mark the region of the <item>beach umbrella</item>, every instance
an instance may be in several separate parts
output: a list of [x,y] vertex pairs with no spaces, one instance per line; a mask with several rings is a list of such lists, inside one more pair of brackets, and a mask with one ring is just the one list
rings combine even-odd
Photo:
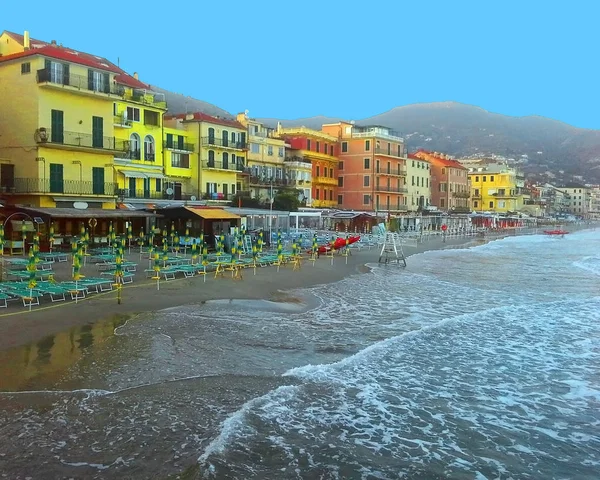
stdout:
[[155,250],[154,246],[151,243],[148,247],[148,254],[149,264],[149,268],[151,267],[151,263],[154,258]]
[[208,246],[204,243],[203,242],[202,251],[202,264],[206,266],[208,263]]
[[171,225],[171,230],[170,234],[171,240],[171,247],[173,247],[174,241],[174,239],[176,235],[175,226],[174,222],[172,222]]
[[193,266],[196,262],[197,256],[198,256],[197,252],[197,248],[198,246],[196,242],[196,240],[195,238],[192,242],[191,249],[191,262]]
[[281,233],[282,232],[278,231],[277,236],[277,254],[279,265],[283,260],[283,247],[281,239]]
[[23,246],[23,253],[24,255],[26,251],[27,231],[27,227],[25,221],[22,221],[21,230]]
[[185,231],[184,242],[184,255],[187,255],[187,247],[190,242],[190,237],[189,228],[186,227]]
[[109,246],[113,247],[112,246],[112,245],[114,230],[113,222],[111,221],[109,224],[108,234],[107,237]]
[[223,234],[221,234],[218,239],[217,246],[218,252],[217,250],[217,255],[220,256],[224,254],[224,248],[225,238]]
[[117,251],[115,262],[115,283],[118,284],[122,283],[123,273],[123,258],[121,245],[119,245],[119,247]]
[[51,253],[53,249],[55,236],[54,224],[53,221],[50,225],[49,230],[49,249]]
[[155,277],[154,277],[157,281],[157,290],[161,289],[160,288],[160,272],[161,268],[160,261],[160,256],[158,252],[156,252],[154,256],[154,265]]
[[35,256],[32,249],[30,249],[29,254],[27,267],[27,271],[29,275],[27,280],[29,280],[28,287],[30,291],[29,308],[31,311],[31,307],[33,291],[37,284],[36,279],[36,265]]
[[258,252],[261,253],[263,252],[263,234],[262,229],[259,233],[258,240]]
[[237,237],[237,245],[238,255],[240,259],[243,252],[243,238],[242,234],[239,234]]
[[318,251],[318,245],[317,234],[315,233],[313,237],[312,248],[312,256],[316,258]]
[[169,257],[168,256],[169,249],[168,247],[167,238],[165,237],[163,237],[163,245],[162,250],[163,254],[162,256],[164,264],[165,265],[162,265],[166,267],[166,263]]
[[131,253],[131,243],[133,239],[132,225],[131,222],[128,222],[127,227],[127,233],[128,245],[129,253]]
[[[0,257],[4,256],[3,255],[5,242],[5,239],[4,222],[0,223]],[[0,267],[3,267],[3,259],[0,258]],[[0,281],[2,281],[2,276],[3,270],[0,270]]]
[[39,257],[40,249],[39,236],[37,232],[36,232],[33,237],[33,246],[32,244],[33,255],[36,263],[38,263],[40,259]]
[[79,296],[78,286],[78,282],[81,278],[81,272],[80,274],[81,264],[81,260],[82,258],[81,251],[78,247],[77,249],[77,245],[74,241],[75,248],[76,246],[75,251],[73,255],[73,273],[72,277],[75,282],[75,296],[76,304]]
[[254,275],[256,275],[256,270],[258,259],[258,248],[256,244],[253,244],[252,247],[252,255],[254,271]]
[[77,254],[78,249],[77,240],[74,238],[72,238],[71,241],[71,252],[73,259],[73,265],[75,262],[75,258]]
[[138,234],[137,242],[139,249],[140,260],[142,259],[143,247],[145,241],[145,237],[143,227]]
[[178,256],[180,248],[180,239],[177,232],[175,232],[175,235],[173,239],[174,247],[176,255],[177,256]]

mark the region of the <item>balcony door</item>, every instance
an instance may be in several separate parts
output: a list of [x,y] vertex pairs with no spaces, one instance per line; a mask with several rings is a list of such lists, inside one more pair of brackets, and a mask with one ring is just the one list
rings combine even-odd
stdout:
[[224,169],[228,169],[229,167],[229,157],[227,152],[224,152],[222,156],[222,168]]
[[58,143],[62,144],[64,141],[64,112],[59,110],[54,110],[54,108],[51,112],[51,143]]
[[148,199],[149,197],[150,199],[150,179],[148,178],[144,178],[143,180],[144,184],[143,186],[144,194],[144,198]]
[[226,200],[228,196],[228,184],[224,183],[223,183],[222,187],[223,193],[223,199]]
[[93,148],[104,148],[103,141],[103,117],[92,116],[92,144]]
[[105,195],[104,185],[105,187],[105,173],[104,168],[100,167],[92,167],[92,191],[94,195]]
[[208,143],[210,144],[214,144],[215,142],[215,131],[212,127],[208,129]]
[[49,185],[51,193],[64,193],[63,164],[54,164],[50,163],[49,166]]
[[129,193],[128,197],[131,198],[135,198],[136,196],[136,183],[137,179],[134,177],[129,177],[128,184],[129,182]]
[[222,133],[222,146],[227,147],[229,142],[229,135],[227,130],[223,130]]

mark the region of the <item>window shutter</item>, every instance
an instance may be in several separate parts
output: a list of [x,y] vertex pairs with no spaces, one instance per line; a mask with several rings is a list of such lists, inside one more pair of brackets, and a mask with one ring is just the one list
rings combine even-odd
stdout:
[[88,69],[88,90],[93,90],[93,71],[94,70]]
[[104,89],[104,93],[110,93],[110,83],[109,85],[110,78],[108,73],[105,73],[104,76],[104,86],[103,84]]

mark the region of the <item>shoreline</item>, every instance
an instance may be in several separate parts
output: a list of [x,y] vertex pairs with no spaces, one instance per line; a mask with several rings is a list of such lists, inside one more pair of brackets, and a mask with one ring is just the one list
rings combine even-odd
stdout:
[[[303,259],[301,268],[293,272],[290,265],[282,266],[279,272],[273,267],[256,268],[256,276],[251,268],[243,269],[243,280],[234,280],[227,272],[224,278],[215,279],[213,274],[209,273],[205,282],[199,276],[160,282],[160,291],[157,292],[155,281],[144,278],[145,258],[140,262],[137,252],[125,256],[139,262],[140,271],[136,272],[136,281],[123,287],[121,304],[117,303],[116,291],[93,294],[77,303],[70,301],[39,305],[30,311],[24,307],[0,313],[0,325],[4,333],[0,338],[0,353],[37,342],[47,337],[87,325],[110,321],[118,317],[131,319],[140,315],[188,305],[199,305],[212,300],[263,300],[277,302],[298,302],[298,298],[289,295],[290,290],[311,288],[340,281],[351,276],[370,272],[369,263],[378,263],[380,249],[376,247],[369,249],[353,250],[349,257],[336,256],[332,267],[329,258],[322,257],[313,264],[307,259]],[[507,237],[528,235],[524,232],[498,232],[491,235],[467,237],[449,237],[444,243],[441,237],[430,239],[415,246],[403,246],[404,254],[407,261],[414,255],[433,250],[464,248],[481,245]],[[62,279],[70,268],[70,262],[59,264],[63,271]],[[86,272],[97,274],[93,265],[86,265]],[[592,229],[596,226],[586,226],[575,231]],[[388,268],[404,268],[391,264]]]

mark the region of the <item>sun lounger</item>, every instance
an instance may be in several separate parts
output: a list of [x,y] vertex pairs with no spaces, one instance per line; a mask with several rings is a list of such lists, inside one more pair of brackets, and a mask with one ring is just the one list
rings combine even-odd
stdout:
[[5,307],[3,308],[7,308],[7,300],[11,299],[10,295],[9,295],[5,293],[0,293],[0,308]]

